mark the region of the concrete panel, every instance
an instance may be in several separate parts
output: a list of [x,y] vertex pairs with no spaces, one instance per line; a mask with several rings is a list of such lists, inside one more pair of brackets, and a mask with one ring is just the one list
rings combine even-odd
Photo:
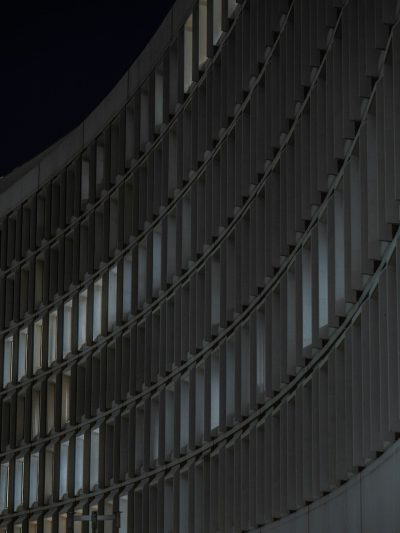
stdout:
[[358,533],[362,532],[361,525],[360,479],[357,475],[356,477],[337,490],[310,506],[309,515],[309,533],[330,533],[345,532]]
[[[0,197],[0,216],[2,216],[14,208],[35,192],[38,187],[39,175],[39,166],[36,166],[26,173],[26,174],[10,183],[11,184],[4,183],[6,190],[4,194],[1,190]],[[8,178],[4,178],[5,181]]]
[[81,124],[63,138],[46,153],[40,163],[39,180],[39,186],[45,183],[50,179],[68,163],[83,147],[83,125]]
[[400,454],[398,442],[378,460],[368,468],[361,474],[362,508],[363,533],[397,533],[400,529],[400,506],[399,502],[400,486]]

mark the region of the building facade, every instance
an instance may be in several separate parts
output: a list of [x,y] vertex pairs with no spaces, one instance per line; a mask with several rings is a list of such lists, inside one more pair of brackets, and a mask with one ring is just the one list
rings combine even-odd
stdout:
[[77,519],[95,512],[115,519],[98,524],[101,533],[343,532],[387,532],[400,523],[400,454],[396,440],[400,433],[400,251],[399,234],[400,166],[400,31],[396,0],[178,0],[151,42],[108,97],[77,129],[33,160],[0,180],[0,533],[89,533],[91,524]]

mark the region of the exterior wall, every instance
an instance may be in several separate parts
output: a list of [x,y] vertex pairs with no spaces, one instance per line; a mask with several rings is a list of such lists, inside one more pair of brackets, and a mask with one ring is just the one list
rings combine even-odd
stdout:
[[[400,36],[395,1],[287,0],[202,0],[178,2],[148,47],[111,94],[75,132],[0,182],[0,290],[3,296],[0,307],[0,532],[67,532],[67,515],[120,512],[122,532],[332,531],[391,531],[397,518],[395,495],[400,418],[398,338],[400,269],[397,138],[399,134]],[[74,531],[88,532],[89,524],[76,522]],[[110,522],[99,528],[104,533],[115,532]]]

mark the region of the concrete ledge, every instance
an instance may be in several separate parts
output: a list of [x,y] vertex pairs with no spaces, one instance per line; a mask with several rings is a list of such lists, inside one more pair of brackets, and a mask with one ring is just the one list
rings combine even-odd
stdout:
[[83,124],[82,124],[65,136],[60,143],[56,144],[52,149],[50,153],[46,154],[40,162],[39,167],[39,185],[43,185],[45,183],[55,174],[63,168],[66,164],[70,160],[83,148]]
[[126,73],[111,91],[83,122],[83,145],[87,145],[89,143],[103,130],[106,125],[123,107],[126,103],[128,98],[128,73]]

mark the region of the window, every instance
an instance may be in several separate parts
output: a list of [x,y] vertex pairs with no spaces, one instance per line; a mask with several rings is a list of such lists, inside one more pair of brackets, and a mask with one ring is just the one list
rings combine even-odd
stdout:
[[23,457],[21,457],[16,459],[15,464],[14,487],[14,510],[17,510],[19,506],[21,506],[23,502],[23,489],[24,467],[24,461]]
[[97,427],[91,430],[91,441],[90,446],[91,444],[90,459],[90,488],[93,490],[99,483],[99,428]]
[[88,201],[89,197],[89,160],[82,158],[81,175],[81,199],[83,204]]
[[29,526],[28,533],[37,533],[38,531],[38,527],[36,518],[32,518],[29,522]]
[[75,470],[74,489],[76,494],[83,489],[83,471],[84,465],[83,461],[84,457],[84,434],[81,434],[76,437],[75,448]]
[[228,0],[228,16],[231,18],[233,18],[234,12],[236,8],[237,4],[237,1],[235,0]]
[[222,34],[222,0],[213,0],[213,43],[215,46],[218,42]]
[[232,335],[227,341],[226,346],[226,415],[227,425],[229,426],[233,425],[235,414],[235,350],[234,339]]
[[161,253],[161,244],[162,240],[161,233],[161,226],[158,226],[153,233],[153,297],[156,298],[158,297],[161,286],[161,264],[162,260]]
[[171,384],[166,388],[165,393],[165,457],[168,461],[171,457],[173,452],[174,440],[174,384]]
[[202,67],[207,60],[207,0],[200,0],[199,3],[199,67]]
[[42,348],[43,320],[41,319],[34,322],[34,337],[33,370],[34,373],[42,367]]
[[218,334],[218,328],[220,321],[220,265],[219,256],[217,253],[212,256],[211,261],[211,322],[214,334]]
[[48,378],[47,385],[47,408],[46,413],[47,433],[50,433],[54,428],[54,412],[55,390],[55,378],[56,377],[52,376]]
[[102,305],[102,278],[100,278],[94,282],[93,291],[93,341],[101,334],[101,327]]
[[36,438],[39,434],[40,430],[40,390],[37,388],[32,388],[32,394],[31,427],[31,437],[32,439]]
[[150,415],[151,419],[150,436],[150,461],[153,466],[155,464],[159,456],[159,419],[160,421],[159,412],[159,395],[152,397],[151,402],[151,411]]
[[304,247],[302,251],[302,288],[303,304],[302,308],[303,312],[303,348],[311,345],[312,341],[312,291],[311,268],[311,254],[309,248]]
[[320,219],[318,226],[318,270],[319,292],[319,328],[328,325],[328,254],[327,231],[327,227],[326,220]]
[[4,343],[4,354],[3,377],[3,387],[10,383],[12,379],[12,372],[13,350],[13,338],[14,337],[10,336],[5,338]]
[[79,316],[78,325],[78,349],[82,349],[82,346],[86,344],[87,332],[87,289],[79,293],[79,313],[78,318]]
[[52,443],[46,447],[45,454],[45,469],[44,492],[44,496],[45,502],[49,502],[53,495],[53,476],[54,470],[53,466],[54,458],[54,447]]
[[138,247],[138,304],[139,308],[143,308],[144,304],[146,300],[146,291],[147,269],[147,253],[146,242],[142,241]]
[[189,515],[188,511],[189,507],[189,492],[188,473],[188,469],[183,469],[180,473],[179,480],[180,478],[179,497],[179,533],[189,533]]
[[39,472],[39,452],[35,452],[31,453],[30,462],[29,492],[29,506],[31,506],[38,501],[38,494]]
[[188,92],[192,83],[192,71],[193,49],[193,17],[194,16],[190,15],[185,24],[184,29],[184,92]]
[[72,370],[68,369],[63,372],[62,377],[62,392],[61,415],[61,421],[62,427],[70,422],[70,391],[71,371]]
[[202,364],[196,368],[196,385],[195,389],[196,393],[196,425],[195,423],[196,431],[196,444],[199,446],[203,444],[204,436],[204,423],[205,401],[205,377],[204,379],[205,372],[204,365]]
[[123,279],[123,311],[125,320],[131,312],[132,306],[132,253],[129,253],[124,256]]
[[48,348],[48,363],[50,366],[52,362],[56,360],[57,356],[57,310],[49,312],[49,325]]
[[67,354],[71,353],[71,346],[72,324],[72,299],[71,299],[64,303],[64,309],[63,332],[63,358],[65,358]]
[[266,321],[264,309],[261,307],[257,309],[256,316],[256,351],[257,373],[257,393],[259,398],[262,399],[266,389],[265,385],[266,371]]
[[102,136],[97,139],[96,146],[96,194],[99,198],[100,193],[104,186],[104,137]]
[[[43,533],[52,533],[53,531],[53,522],[52,517],[45,517],[44,520],[43,524],[44,530],[43,528]],[[59,533],[63,533],[63,529],[59,529]]]
[[139,473],[141,468],[143,464],[144,430],[144,406],[143,402],[136,406],[136,417],[135,424],[136,422],[135,433],[135,472]]
[[189,375],[185,373],[181,378],[180,412],[181,423],[180,428],[180,435],[181,439],[180,446],[181,454],[186,452],[189,440]]
[[163,76],[162,72],[157,68],[155,71],[155,128],[157,133],[159,133],[161,124],[163,123]]
[[126,494],[120,496],[119,501],[120,523],[120,533],[128,533],[128,495]]
[[1,463],[0,470],[0,512],[8,508],[8,496],[9,474],[9,462],[4,462],[6,463]]
[[221,421],[219,420],[220,414],[220,394],[219,361],[219,351],[217,350],[211,355],[211,382],[210,386],[211,390],[211,430],[217,429]]
[[117,267],[116,265],[111,268],[109,272],[108,283],[108,330],[111,331],[116,323],[117,294]]
[[18,380],[19,380],[26,375],[27,359],[28,337],[28,330],[29,329],[25,328],[19,331],[18,359]]
[[250,344],[249,325],[248,321],[241,327],[241,366],[240,370],[241,388],[241,412],[242,416],[247,416],[249,412],[250,402]]
[[19,445],[24,438],[25,420],[25,392],[21,390],[21,394],[17,394],[16,411],[16,428],[15,435],[16,443]]
[[60,500],[68,491],[68,463],[69,445],[69,441],[67,440],[60,443],[60,477],[59,490],[59,494]]
[[36,259],[35,276],[35,307],[36,309],[42,304],[43,300],[43,279],[44,261],[42,257],[38,256]]

